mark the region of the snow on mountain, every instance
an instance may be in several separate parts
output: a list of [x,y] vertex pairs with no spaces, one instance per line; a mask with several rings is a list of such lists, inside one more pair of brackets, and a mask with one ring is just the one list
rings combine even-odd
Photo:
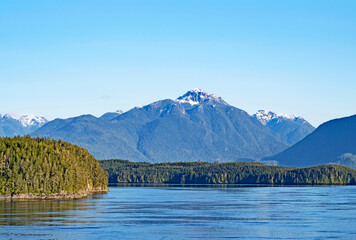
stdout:
[[252,116],[259,121],[264,125],[273,131],[278,134],[287,142],[292,145],[296,143],[308,135],[316,129],[304,119],[300,116],[285,114],[278,114],[274,112],[266,110],[260,110]]
[[20,122],[23,127],[31,127],[36,126],[40,127],[49,121],[45,118],[34,114],[26,114],[10,113],[6,113],[3,118],[5,118],[14,119]]
[[256,114],[253,115],[253,117],[260,121],[263,125],[267,125],[271,120],[276,119],[282,119],[289,120],[304,119],[299,116],[295,115],[283,114],[278,114],[274,112],[267,110],[258,110]]
[[44,124],[48,122],[49,121],[45,118],[37,115],[32,114],[28,114],[23,116],[22,116],[18,119],[24,127],[39,126],[39,127],[44,125]]
[[225,104],[227,104],[222,98],[218,96],[213,94],[209,94],[205,92],[198,88],[196,88],[194,89],[189,91],[183,95],[177,98],[176,101],[183,104],[186,103],[190,104],[191,105],[196,105],[208,100],[209,100]]
[[276,160],[280,166],[306,167],[324,164],[334,163],[347,165],[351,167],[355,167],[352,155],[356,153],[356,115],[332,120],[322,124],[313,132],[298,143],[278,154],[267,158],[264,160]]
[[265,110],[258,110],[256,114],[253,115],[253,117],[254,117],[258,120],[264,125],[268,125],[266,124],[277,116],[277,114],[271,111]]
[[6,136],[9,137],[18,136],[22,136],[30,133],[36,130],[48,122],[45,118],[37,115],[31,114],[6,113],[8,114],[6,114],[1,117],[0,115],[0,136],[2,137]]
[[[159,100],[140,108],[134,108],[117,117],[105,116],[106,122],[103,116],[98,119],[92,116],[81,116],[69,119],[57,119],[49,123],[32,133],[31,136],[48,137],[55,139],[61,139],[84,147],[98,159],[129,159],[133,161],[161,162],[178,161],[195,161],[199,159],[206,161],[214,161],[218,158],[222,161],[235,161],[242,160],[246,161],[272,155],[285,149],[289,146],[281,137],[259,123],[244,111],[227,104],[219,97],[205,93],[199,89],[193,89],[176,101],[169,99]],[[184,104],[180,104],[180,99]],[[193,107],[190,102],[194,103]]]

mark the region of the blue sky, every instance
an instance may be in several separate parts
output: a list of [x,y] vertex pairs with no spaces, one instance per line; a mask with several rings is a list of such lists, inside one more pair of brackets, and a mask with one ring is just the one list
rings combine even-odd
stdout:
[[119,109],[128,110],[138,105],[144,105],[160,99],[175,98],[193,88],[199,88],[222,97],[229,103],[252,114],[259,109],[268,109],[276,112],[301,115],[316,126],[329,119],[356,114],[356,1],[304,0],[287,1],[237,0],[231,1],[219,0],[139,1],[135,0],[119,1],[17,1],[0,2],[0,112],[35,113],[51,119],[58,117],[63,118],[89,113],[98,116],[106,112]]

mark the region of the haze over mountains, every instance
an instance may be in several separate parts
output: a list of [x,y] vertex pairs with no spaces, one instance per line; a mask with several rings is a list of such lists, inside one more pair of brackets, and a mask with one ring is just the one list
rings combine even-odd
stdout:
[[[49,137],[55,139],[60,139],[77,144],[88,149],[94,156],[100,159],[119,158],[134,161],[162,162],[183,161],[195,161],[199,159],[206,161],[223,161],[254,160],[277,153],[287,148],[291,142],[298,138],[302,138],[311,131],[310,124],[305,124],[307,130],[299,130],[298,126],[303,129],[303,124],[295,125],[295,119],[288,119],[288,121],[277,121],[274,125],[262,124],[260,119],[226,103],[221,97],[207,93],[199,89],[193,89],[174,100],[168,99],[158,101],[148,105],[132,109],[124,113],[120,111],[107,113],[99,118],[89,115],[66,119],[57,119],[48,123],[31,134],[31,136]],[[270,127],[283,123],[285,127]],[[299,136],[291,137],[293,131]],[[286,127],[290,123],[293,127]]]

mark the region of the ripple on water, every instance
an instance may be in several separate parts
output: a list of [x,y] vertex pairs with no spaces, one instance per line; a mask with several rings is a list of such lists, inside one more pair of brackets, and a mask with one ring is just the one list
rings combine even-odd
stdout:
[[0,239],[119,239],[233,239],[322,239],[327,238],[350,239],[356,239],[356,188],[352,186],[324,187],[262,187],[250,186],[246,187],[236,186],[223,187],[197,186],[161,186],[144,187],[122,186],[110,186],[111,193],[100,195],[94,195],[86,199],[72,200],[38,200],[11,202],[0,202]]

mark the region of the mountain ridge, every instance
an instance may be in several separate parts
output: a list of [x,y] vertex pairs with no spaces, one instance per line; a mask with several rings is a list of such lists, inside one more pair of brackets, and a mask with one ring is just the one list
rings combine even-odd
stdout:
[[292,145],[298,142],[311,133],[316,129],[313,126],[303,118],[299,116],[295,115],[283,114],[278,114],[274,112],[267,110],[260,110],[252,116],[270,129],[274,132],[280,135],[288,144]]
[[4,115],[0,115],[0,136],[7,136],[11,137],[16,136],[22,136],[30,133],[36,130],[46,124],[48,121],[47,119],[41,116],[33,114],[10,114],[8,113]]
[[[34,132],[32,136],[50,137],[56,139],[60,138],[87,148],[92,154],[100,159],[116,158],[127,159],[134,161],[162,162],[171,161],[195,161],[199,159],[210,161],[237,161],[241,159],[257,159],[273,153],[277,153],[289,146],[282,138],[253,118],[246,112],[228,104],[220,97],[205,92],[200,89],[193,89],[174,100],[168,99],[160,100],[144,106],[136,107],[111,119],[98,118],[86,116],[48,123],[43,127]],[[66,127],[59,128],[59,124]]]
[[266,159],[278,161],[278,164],[282,166],[288,166],[305,167],[320,164],[324,164],[337,162],[340,157],[346,153],[352,154],[356,154],[356,115],[331,120],[322,124],[312,133],[296,144],[282,152],[267,158]]

